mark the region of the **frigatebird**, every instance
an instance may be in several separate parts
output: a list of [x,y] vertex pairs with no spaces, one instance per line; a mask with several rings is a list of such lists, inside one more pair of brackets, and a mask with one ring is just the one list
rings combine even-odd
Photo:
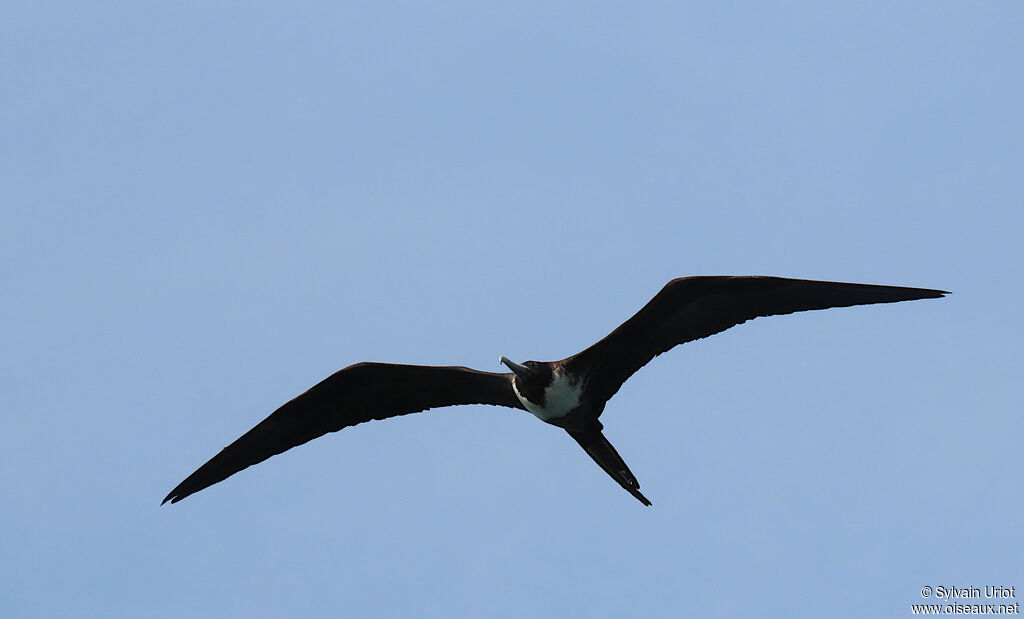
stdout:
[[459,366],[425,366],[364,362],[345,367],[288,402],[196,470],[169,493],[163,502],[175,503],[250,466],[330,432],[372,420],[380,420],[439,407],[467,404],[488,404],[525,410],[547,423],[564,429],[608,475],[643,504],[651,505],[633,474],[605,436],[599,418],[606,404],[628,378],[655,357],[680,344],[707,337],[755,318],[801,311],[942,297],[949,292],[929,289],[755,276],[699,276],[673,279],[638,312],[603,339],[579,353],[558,361],[516,363],[501,355],[500,362],[512,371],[507,373],[486,372]]

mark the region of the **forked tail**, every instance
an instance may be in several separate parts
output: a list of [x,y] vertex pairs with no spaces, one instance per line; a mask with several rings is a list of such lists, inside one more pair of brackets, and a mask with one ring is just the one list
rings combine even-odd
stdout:
[[639,484],[625,463],[611,444],[604,436],[601,431],[601,425],[583,432],[567,431],[574,438],[602,469],[626,490],[646,506],[650,506],[651,502],[639,491]]

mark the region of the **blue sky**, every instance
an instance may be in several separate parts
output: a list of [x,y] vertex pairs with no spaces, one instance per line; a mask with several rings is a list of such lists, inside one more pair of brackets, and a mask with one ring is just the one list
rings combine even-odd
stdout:
[[[66,3],[8,4],[0,16],[0,259],[4,300],[0,305],[0,493],[0,608],[9,617],[346,617],[906,616],[923,586],[1024,586],[1020,326],[1024,174],[1024,44],[1019,3],[644,3],[388,4]],[[498,357],[556,359],[577,352],[620,324],[672,277],[701,274],[758,274],[942,288],[955,293],[944,300],[826,311],[759,320],[665,354],[633,377],[609,404],[601,420],[655,507],[645,509],[607,478],[565,434],[519,411],[461,406],[348,429],[288,452],[170,507],[158,503],[181,479],[284,402],[341,367],[363,360],[462,365],[499,371]]]

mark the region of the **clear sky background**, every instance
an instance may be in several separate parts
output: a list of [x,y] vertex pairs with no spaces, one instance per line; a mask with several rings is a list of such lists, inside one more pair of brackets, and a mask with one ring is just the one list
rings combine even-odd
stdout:
[[[7,3],[0,12],[0,437],[0,612],[7,617],[907,617],[923,586],[1014,585],[1024,598],[1021,311],[1024,171],[1024,9],[1019,2],[724,3],[518,3],[500,8],[479,3],[51,3]],[[654,506],[646,509],[605,476],[566,434],[521,412],[482,406],[452,408],[351,428],[283,454],[172,506],[158,503],[184,477],[281,404],[339,368],[362,360],[461,365],[499,371],[498,357],[555,359],[576,353],[628,318],[672,277],[702,274],[758,274],[942,288],[949,298],[761,319],[661,356],[625,384],[601,419]]]

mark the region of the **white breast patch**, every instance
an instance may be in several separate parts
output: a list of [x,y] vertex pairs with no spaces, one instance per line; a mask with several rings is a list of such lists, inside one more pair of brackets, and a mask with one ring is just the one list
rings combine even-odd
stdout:
[[545,390],[545,406],[539,406],[523,397],[513,382],[513,390],[518,398],[529,412],[542,420],[546,421],[563,417],[579,405],[582,391],[578,384],[572,383],[562,372],[555,372],[552,382]]

